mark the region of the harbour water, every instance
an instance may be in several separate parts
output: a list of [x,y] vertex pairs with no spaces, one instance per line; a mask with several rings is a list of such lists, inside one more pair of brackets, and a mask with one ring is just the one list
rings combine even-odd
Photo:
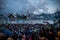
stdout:
[[[44,24],[45,22],[49,22],[47,23],[53,24],[55,22],[52,20],[19,20],[11,21],[7,20],[9,21],[3,21],[3,23],[7,23],[16,24]],[[1,20],[0,22],[1,24]]]

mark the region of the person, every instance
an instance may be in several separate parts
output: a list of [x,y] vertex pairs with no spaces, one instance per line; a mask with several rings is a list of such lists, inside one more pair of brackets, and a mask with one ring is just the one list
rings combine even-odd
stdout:
[[16,40],[18,39],[18,37],[16,33],[15,32],[12,36],[13,39]]
[[5,37],[6,36],[2,33],[0,33],[0,40],[6,40]]
[[12,37],[8,37],[7,40],[13,40],[13,38]]
[[47,35],[48,40],[55,40],[55,39],[54,35],[52,31],[49,31],[48,36]]
[[35,34],[33,30],[32,36],[32,40],[35,40]]
[[22,38],[21,40],[25,40],[26,38],[25,33],[24,35],[23,33]]
[[58,37],[60,37],[60,31],[58,31]]
[[58,36],[60,40],[60,28],[58,31]]
[[59,40],[59,38],[57,37],[55,37],[55,40]]

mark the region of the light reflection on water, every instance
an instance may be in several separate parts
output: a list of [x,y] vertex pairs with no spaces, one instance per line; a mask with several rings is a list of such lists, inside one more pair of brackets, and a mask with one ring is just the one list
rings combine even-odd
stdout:
[[3,21],[4,23],[8,22],[6,23],[11,23],[22,24],[32,24],[39,23],[50,22],[48,23],[53,24],[55,22],[52,20],[18,20],[14,21]]

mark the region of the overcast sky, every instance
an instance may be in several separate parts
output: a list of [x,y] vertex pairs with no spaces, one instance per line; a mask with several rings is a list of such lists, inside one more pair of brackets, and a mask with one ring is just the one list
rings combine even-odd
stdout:
[[28,9],[30,13],[39,14],[43,12],[47,13],[51,12],[49,13],[54,13],[58,7],[59,11],[60,9],[60,0],[0,0],[0,13],[14,13],[27,14]]

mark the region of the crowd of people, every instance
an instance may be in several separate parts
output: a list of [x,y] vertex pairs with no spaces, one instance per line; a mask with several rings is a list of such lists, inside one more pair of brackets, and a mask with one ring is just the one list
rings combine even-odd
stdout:
[[56,27],[52,26],[54,25],[49,24],[45,25],[43,24],[33,24],[35,25],[29,24],[0,24],[0,40],[60,40],[60,29]]

